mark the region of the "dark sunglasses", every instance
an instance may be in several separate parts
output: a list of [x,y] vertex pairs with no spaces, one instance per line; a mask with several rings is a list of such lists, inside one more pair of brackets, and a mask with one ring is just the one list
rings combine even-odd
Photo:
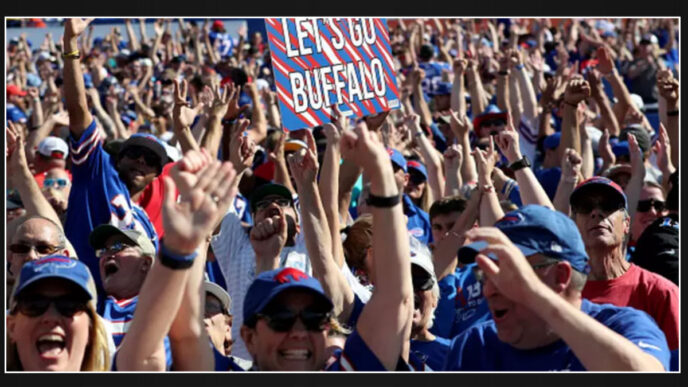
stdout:
[[67,179],[59,178],[45,178],[44,181],[43,186],[47,188],[50,187],[56,186],[59,188],[57,189],[62,189],[67,186],[69,182]]
[[17,299],[17,303],[14,312],[18,311],[24,315],[31,317],[37,317],[43,315],[51,304],[54,304],[57,310],[62,316],[70,318],[76,314],[88,310],[88,300],[82,297],[80,298],[73,295],[66,295],[58,297],[48,297],[40,295],[28,295]]
[[413,171],[412,173],[410,170],[409,175],[409,181],[414,185],[419,185],[426,182],[425,178],[421,173]]
[[9,246],[10,252],[17,254],[28,254],[33,248],[38,254],[45,255],[51,254],[55,252],[59,249],[64,248],[61,246],[55,246],[41,243],[34,245],[22,243],[17,243]]
[[431,276],[412,276],[412,282],[414,291],[426,291],[431,289],[434,285],[434,281]]
[[111,245],[111,246],[98,249],[95,251],[96,255],[96,257],[100,258],[108,252],[114,254],[118,253],[123,250],[130,247],[137,247],[121,242],[116,242]]
[[160,165],[160,160],[158,156],[152,153],[149,149],[142,147],[132,146],[125,149],[122,155],[132,159],[137,159],[143,156],[146,164],[150,166],[156,167]]
[[638,201],[637,208],[637,212],[646,212],[650,211],[652,207],[658,212],[664,211],[665,206],[665,202],[660,200],[653,199],[644,200]]
[[502,126],[506,124],[504,120],[498,119],[491,119],[493,120],[488,120],[484,121],[481,123],[481,127],[485,127]]
[[623,204],[616,200],[606,199],[598,202],[591,200],[582,200],[574,205],[573,204],[572,208],[575,213],[583,214],[585,215],[591,213],[595,208],[599,208],[604,214],[608,215],[613,213],[619,210],[624,208]]
[[289,199],[283,198],[277,198],[275,199],[267,199],[259,201],[256,205],[256,211],[259,211],[265,209],[273,203],[277,203],[278,205],[279,206],[283,208],[287,207],[291,205],[291,201]]
[[295,323],[297,318],[300,318],[307,331],[318,332],[325,330],[329,323],[330,317],[330,313],[321,311],[317,311],[305,309],[297,313],[287,309],[284,309],[276,311],[257,315],[258,318],[263,318],[271,329],[277,332],[289,332]]
[[[472,269],[473,274],[477,282],[484,286],[486,280],[486,276],[482,270],[476,264]],[[551,259],[553,260],[546,261],[538,264],[534,264],[530,265],[534,271],[536,270],[554,265],[558,263],[558,260]]]

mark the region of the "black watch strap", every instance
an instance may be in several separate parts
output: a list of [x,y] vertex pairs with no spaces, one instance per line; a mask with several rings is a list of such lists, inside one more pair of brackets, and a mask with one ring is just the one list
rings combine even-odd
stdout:
[[528,167],[532,166],[531,165],[530,161],[527,156],[524,155],[521,159],[516,161],[509,165],[509,169],[513,170],[511,171],[515,171]]

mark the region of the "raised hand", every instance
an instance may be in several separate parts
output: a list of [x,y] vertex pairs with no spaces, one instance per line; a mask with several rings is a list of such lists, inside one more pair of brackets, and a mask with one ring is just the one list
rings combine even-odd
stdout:
[[348,129],[348,118],[342,114],[339,108],[336,104],[333,104],[330,111],[331,121],[336,126],[339,133]]
[[78,18],[70,18],[65,21],[64,38],[70,38],[77,37],[83,33],[83,32],[94,19],[95,18],[88,18],[84,19]]
[[275,262],[265,262],[266,259],[271,259],[278,256],[286,243],[287,235],[287,222],[282,208],[277,208],[281,214],[268,217],[257,223],[253,227],[249,235],[250,242],[256,255],[256,264],[258,268],[269,266],[270,267]]
[[610,166],[614,165],[616,162],[616,157],[612,150],[612,148],[609,142],[610,136],[609,130],[605,129],[599,141],[598,146],[598,153],[603,160],[604,164]]
[[376,115],[366,116],[365,119],[366,125],[367,123],[368,130],[373,131],[377,131],[382,125],[385,121],[391,110],[387,110]]
[[327,145],[334,145],[338,146],[342,136],[343,130],[339,126],[332,123],[328,123],[323,126],[323,131],[327,140]]
[[[213,160],[207,163],[197,161],[202,158],[198,151],[190,150],[183,158],[184,169],[171,177],[163,177],[165,186],[163,205],[163,225],[165,229],[165,237],[163,241],[165,247],[177,254],[189,255],[211,234],[218,220],[222,217],[233,200],[236,192],[232,192],[233,181],[236,174],[230,163]],[[194,184],[181,190],[179,201],[175,200],[175,185],[181,186],[195,180]]]
[[443,154],[444,160],[445,172],[448,176],[451,171],[456,171],[460,169],[463,162],[463,149],[461,145],[457,144],[453,144],[447,148]]
[[455,59],[453,63],[453,68],[455,76],[459,76],[463,74],[466,70],[468,66],[468,61],[465,59]]
[[359,122],[354,128],[354,130],[350,130],[343,133],[340,143],[340,147],[343,158],[349,160],[365,170],[374,168],[377,163],[389,157],[384,147],[373,132],[369,131],[365,122]]
[[628,135],[628,139],[630,158],[631,167],[634,175],[638,174],[641,178],[644,178],[646,171],[644,164],[644,160],[642,151],[638,144],[637,140],[634,135],[629,133]]
[[499,156],[494,147],[494,141],[492,136],[489,137],[489,147],[488,151],[484,151],[481,149],[477,148],[470,153],[474,156],[478,173],[479,184],[483,186],[492,184],[491,176]]
[[235,169],[239,173],[252,166],[255,153],[255,144],[250,136],[245,133],[251,121],[247,119],[240,119],[235,125],[231,134],[230,145],[230,161],[233,165]]
[[583,101],[585,99],[590,96],[591,92],[589,83],[581,78],[574,77],[570,80],[566,88],[564,95],[564,99],[565,103],[573,106],[577,106],[579,102]]
[[519,134],[513,127],[509,119],[506,128],[495,137],[497,145],[509,162],[512,163],[521,159],[522,158],[519,141]]
[[663,173],[667,173],[667,171],[673,171],[673,166],[671,162],[671,146],[668,134],[666,129],[662,123],[660,123],[659,134],[658,139],[653,147],[653,150],[656,155],[657,161],[657,165]]
[[187,100],[188,84],[186,80],[183,80],[181,84],[175,78],[174,83],[175,102],[173,110],[173,118],[175,125],[178,129],[191,127],[195,118],[203,108],[204,105],[201,101],[195,108],[191,108],[190,104]]
[[65,126],[69,126],[69,116],[67,111],[61,110],[51,116],[52,120],[56,125]]
[[452,131],[458,139],[462,139],[471,129],[472,123],[463,111],[459,117],[459,113],[452,110],[450,110],[450,127]]
[[660,96],[666,100],[668,106],[676,106],[679,98],[679,81],[672,77],[667,77],[659,81],[657,85],[659,90]]
[[319,167],[317,156],[317,154],[309,145],[309,149],[301,149],[299,152],[289,155],[288,160],[291,174],[296,184],[298,192],[301,192],[309,184],[315,183],[317,174]]
[[561,166],[562,174],[562,178],[568,178],[570,179],[579,176],[581,172],[582,162],[582,158],[575,150],[571,148],[567,148],[565,151]]
[[153,24],[154,32],[156,36],[156,38],[158,37],[162,37],[165,31],[165,28],[163,23],[163,19],[159,19]]
[[598,62],[597,67],[602,74],[605,75],[609,74],[613,71],[614,67],[612,60],[607,47],[601,46],[596,50]]
[[590,86],[591,91],[591,95],[596,98],[597,98],[603,95],[604,91],[599,71],[593,68],[587,74],[586,78]]

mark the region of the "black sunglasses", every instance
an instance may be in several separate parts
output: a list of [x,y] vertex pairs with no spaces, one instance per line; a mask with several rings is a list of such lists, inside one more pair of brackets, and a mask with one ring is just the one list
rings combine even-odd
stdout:
[[70,318],[76,314],[88,310],[88,300],[82,297],[80,298],[73,295],[66,295],[58,297],[48,297],[40,295],[27,295],[17,299],[17,303],[14,312],[18,311],[23,314],[29,317],[37,317],[43,315],[51,304],[54,304],[57,310],[62,316]]
[[330,313],[321,311],[317,311],[305,309],[297,313],[287,309],[283,309],[275,311],[257,315],[258,318],[263,318],[271,329],[277,332],[289,332],[295,323],[297,318],[300,318],[307,331],[318,332],[322,331],[327,328],[330,318]]
[[146,164],[150,166],[155,167],[159,166],[161,162],[158,156],[152,153],[149,149],[142,147],[132,146],[125,149],[123,155],[129,158],[133,159],[137,159],[143,156]]
[[665,202],[660,200],[653,199],[644,200],[638,201],[637,208],[637,212],[648,212],[653,207],[658,212],[664,211],[665,206]]
[[431,276],[423,275],[421,276],[412,276],[412,282],[414,291],[426,291],[431,289],[434,285],[434,281]]
[[504,120],[498,119],[491,119],[493,120],[488,120],[484,121],[481,123],[481,127],[485,127],[502,126],[506,124]]
[[268,199],[262,200],[256,203],[255,207],[257,212],[258,211],[262,210],[268,207],[273,203],[277,203],[277,205],[283,208],[289,207],[292,203],[291,200],[284,198],[276,198],[274,199]]
[[55,252],[63,246],[55,246],[47,244],[42,243],[34,245],[22,243],[17,243],[9,246],[10,252],[17,254],[27,254],[33,249],[39,254],[44,255],[51,254]]
[[586,200],[582,200],[572,206],[573,212],[586,215],[592,212],[594,208],[599,208],[604,214],[608,215],[617,211],[624,208],[623,204],[616,200],[609,199],[605,199],[600,201]]

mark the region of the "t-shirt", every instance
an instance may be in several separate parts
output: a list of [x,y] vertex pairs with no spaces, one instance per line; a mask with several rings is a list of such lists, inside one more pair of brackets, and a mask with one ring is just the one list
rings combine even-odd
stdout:
[[[102,304],[100,314],[110,325],[113,340],[116,347],[119,348],[127,332],[131,325],[138,300],[138,296],[128,299],[118,300],[112,296],[108,296]],[[172,365],[172,356],[169,338],[165,335],[164,342],[166,357],[167,370],[170,370]],[[113,369],[116,370],[115,362],[113,356]]]
[[[136,204],[137,204],[145,210],[160,239],[162,239],[164,235],[162,220],[162,204],[164,196],[164,184],[163,177],[169,176],[170,170],[176,163],[167,163],[163,168],[161,173],[158,177],[145,187]],[[179,194],[176,191],[175,197]]]
[[408,219],[407,224],[407,229],[410,235],[414,236],[416,238],[421,242],[426,245],[432,241],[431,226],[428,214],[420,208],[415,205],[407,194],[403,194],[403,210]]
[[659,275],[646,270],[632,263],[627,272],[616,279],[596,281],[588,280],[582,294],[583,297],[597,303],[608,303],[619,306],[629,306],[647,313],[653,318],[665,334],[670,350],[678,349],[679,321],[678,315],[679,307],[679,289],[674,283]]
[[[586,371],[584,367],[568,345],[562,339],[544,347],[528,350],[517,349],[499,339],[494,321],[490,320],[474,326],[461,335],[452,340],[444,370],[453,371]],[[615,306],[608,304],[596,304],[584,299],[581,306],[581,310],[609,328],[627,338],[642,350],[658,359],[667,371],[669,368],[670,353],[664,335],[647,313],[632,308]]]
[[457,269],[451,274],[438,281],[440,296],[435,313],[435,318],[430,332],[441,337],[452,338],[460,334],[473,325],[491,318],[486,300],[482,293],[482,287],[475,277],[473,271],[474,263]]
[[417,65],[425,71],[425,76],[421,83],[422,89],[426,99],[430,99],[437,90],[439,82],[442,82],[442,76],[443,70],[452,72],[451,66],[445,62],[436,62],[421,62]]
[[158,248],[157,234],[145,211],[131,200],[128,188],[120,178],[115,166],[115,161],[102,147],[103,140],[94,120],[77,140],[70,135],[69,140],[72,165],[72,183],[65,223],[65,234],[76,250],[79,259],[88,266],[97,286],[99,295],[103,294],[98,261],[94,251],[88,243],[89,233],[96,227],[102,224],[110,224],[123,229],[135,229],[145,233]]
[[448,353],[451,340],[437,336],[436,335],[435,340],[429,341],[411,340],[410,351],[428,365],[433,370],[441,370],[443,366]]
[[553,200],[556,193],[560,178],[561,178],[561,167],[546,168],[548,169],[540,168],[534,171],[535,176],[542,187],[545,191],[550,200]]
[[[243,227],[234,207],[230,207],[221,224],[220,232],[212,238],[211,243],[215,257],[227,284],[227,291],[232,300],[231,312],[233,316],[232,335],[235,341],[232,348],[232,355],[246,359],[252,359],[240,335],[240,328],[243,322],[243,304],[246,293],[256,274],[255,254],[249,238],[248,231]],[[302,233],[295,235],[295,246],[285,246],[281,253],[280,267],[294,267],[312,276],[312,269]]]

